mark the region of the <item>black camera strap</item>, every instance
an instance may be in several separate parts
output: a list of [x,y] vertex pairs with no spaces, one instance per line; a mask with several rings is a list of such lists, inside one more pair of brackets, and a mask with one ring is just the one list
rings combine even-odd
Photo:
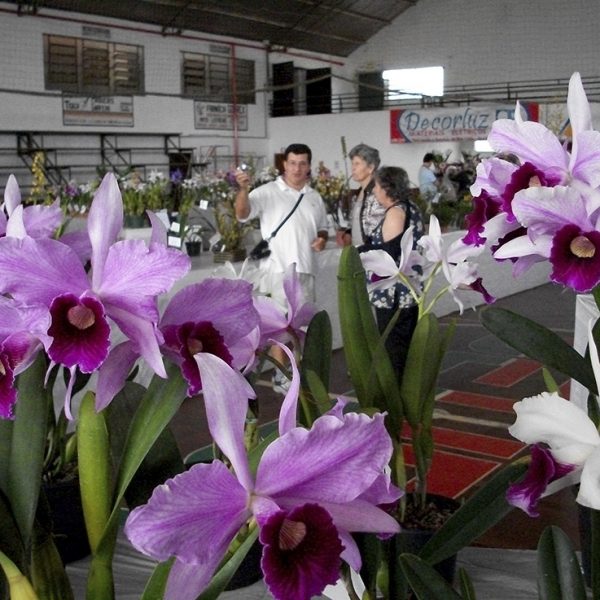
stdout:
[[304,192],[301,192],[295,204],[292,209],[279,225],[272,232],[266,241],[270,241],[277,233],[289,218],[290,218],[297,208],[300,202],[304,196]]

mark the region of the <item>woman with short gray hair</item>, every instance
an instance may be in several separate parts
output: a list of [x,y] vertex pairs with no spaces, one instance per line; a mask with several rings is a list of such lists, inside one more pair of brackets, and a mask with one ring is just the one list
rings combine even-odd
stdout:
[[348,154],[351,160],[352,178],[360,187],[353,203],[351,221],[351,243],[357,246],[364,244],[383,217],[384,211],[377,201],[373,194],[373,175],[380,163],[379,150],[362,143],[353,147]]

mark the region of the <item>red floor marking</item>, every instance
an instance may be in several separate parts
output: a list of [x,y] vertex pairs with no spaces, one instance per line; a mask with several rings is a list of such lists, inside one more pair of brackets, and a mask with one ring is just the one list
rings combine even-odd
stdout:
[[562,398],[566,399],[570,399],[570,394],[571,382],[572,381],[568,380],[559,386],[559,393]]
[[[445,447],[451,449],[460,449],[470,452],[474,452],[495,458],[505,459],[509,459],[513,457],[526,446],[517,440],[501,438],[475,433],[465,432],[443,427],[433,427],[433,439],[436,447]],[[410,439],[410,429],[407,425],[403,430],[403,435],[406,439]]]
[[540,364],[536,361],[522,358],[518,358],[512,360],[497,368],[475,379],[475,382],[491,385],[498,387],[503,387],[508,388],[521,381],[541,368]]
[[447,394],[442,394],[437,397],[437,401],[493,410],[501,412],[513,413],[513,406],[516,400],[508,398],[496,396],[492,396],[474,393],[450,390]]
[[[501,463],[493,461],[462,456],[442,451],[436,450],[433,456],[432,465],[428,477],[428,492],[453,498],[457,498],[464,494],[468,489],[480,481],[498,467]],[[414,455],[409,445],[403,445],[406,464],[414,467]]]

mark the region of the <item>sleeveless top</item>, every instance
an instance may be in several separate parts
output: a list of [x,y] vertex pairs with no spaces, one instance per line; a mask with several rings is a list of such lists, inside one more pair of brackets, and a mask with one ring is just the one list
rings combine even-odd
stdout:
[[[400,243],[404,232],[408,227],[413,226],[413,250],[417,250],[417,243],[424,233],[424,223],[419,208],[410,200],[390,206],[386,211],[397,208],[405,211],[408,217],[403,231],[392,239],[384,242],[382,232],[385,215],[376,226],[371,235],[369,241],[358,250],[363,251],[377,249],[383,249],[391,255],[395,262],[399,262],[401,251]],[[415,304],[415,300],[406,287],[399,282],[392,287],[386,289],[370,291],[370,302],[377,308],[406,308]],[[418,274],[422,274],[421,267],[413,267]]]

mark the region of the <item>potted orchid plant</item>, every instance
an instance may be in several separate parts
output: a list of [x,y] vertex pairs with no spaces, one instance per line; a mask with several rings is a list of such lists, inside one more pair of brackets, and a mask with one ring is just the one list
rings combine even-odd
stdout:
[[[275,598],[308,598],[336,580],[343,560],[358,569],[361,560],[348,532],[355,529],[383,533],[398,532],[398,523],[377,506],[397,500],[401,493],[383,472],[393,450],[381,416],[342,412],[343,400],[303,428],[295,425],[300,376],[290,353],[294,381],[280,411],[279,435],[247,453],[243,435],[249,400],[255,393],[241,372],[253,366],[258,349],[279,339],[284,341],[315,312],[293,300],[289,315],[267,298],[255,302],[251,284],[242,280],[212,278],[179,290],[159,314],[156,300],[190,269],[189,257],[167,245],[163,223],[149,213],[154,229],[150,244],[142,240],[117,241],[123,218],[121,194],[114,175],[104,177],[90,208],[86,235],[91,251],[89,274],[77,252],[59,240],[32,237],[21,209],[12,210],[0,245],[1,282],[5,302],[20,318],[7,327],[2,349],[2,420],[0,485],[1,499],[0,563],[14,600],[22,589],[66,599],[73,595],[50,536],[39,543],[43,497],[40,484],[47,411],[38,409],[48,363],[65,366],[69,374],[63,400],[66,416],[75,422],[82,501],[92,556],[87,588],[87,598],[114,598],[112,562],[123,503],[132,509],[124,531],[135,547],[161,561],[144,597],[194,598],[209,586],[212,594],[222,588],[258,535],[263,549],[263,568],[267,584]],[[227,462],[219,460],[185,469],[174,460],[167,471],[174,476],[147,495],[141,488],[151,472],[143,473],[146,459],[160,445],[158,456],[165,457],[167,424],[184,399],[203,393],[209,428]],[[95,379],[76,408],[71,397],[77,373],[94,373]],[[131,369],[142,361],[155,373],[147,389],[127,380]],[[298,282],[292,272],[286,290],[299,299]],[[287,478],[281,475],[294,455],[297,468]],[[345,486],[331,485],[343,472]],[[155,510],[171,514],[168,524]]]
[[[502,119],[493,124],[488,140],[498,155],[482,162],[477,169],[477,179],[471,190],[474,196],[474,211],[467,219],[469,228],[463,241],[475,248],[491,248],[495,259],[513,261],[515,276],[520,276],[532,263],[548,260],[551,266],[550,280],[581,293],[592,292],[600,311],[600,272],[597,267],[600,238],[597,223],[597,192],[600,170],[600,133],[592,129],[591,114],[579,73],[574,73],[569,83],[568,108],[573,135],[569,146],[541,123],[523,121],[518,104],[514,120]],[[588,351],[583,357],[554,332],[516,313],[488,306],[482,313],[482,323],[495,335],[527,356],[570,376],[582,384],[589,392],[587,410],[560,396],[559,388],[547,372],[545,378],[548,390],[514,404],[516,419],[508,431],[516,438],[531,445],[531,455],[523,477],[502,490],[508,503],[536,518],[539,498],[569,486],[576,486],[575,502],[588,511],[589,546],[583,545],[584,574],[568,537],[557,526],[548,527],[541,536],[538,548],[538,590],[540,599],[549,600],[559,597],[581,600],[588,598],[583,574],[594,598],[600,594],[600,492],[597,479],[600,413],[599,405],[600,361],[597,348],[600,341],[600,325],[590,323]],[[442,600],[456,593],[416,556],[404,554],[399,561],[414,590],[424,591],[428,598]],[[475,592],[463,573],[463,597],[474,597]],[[454,524],[439,533],[445,537]]]

